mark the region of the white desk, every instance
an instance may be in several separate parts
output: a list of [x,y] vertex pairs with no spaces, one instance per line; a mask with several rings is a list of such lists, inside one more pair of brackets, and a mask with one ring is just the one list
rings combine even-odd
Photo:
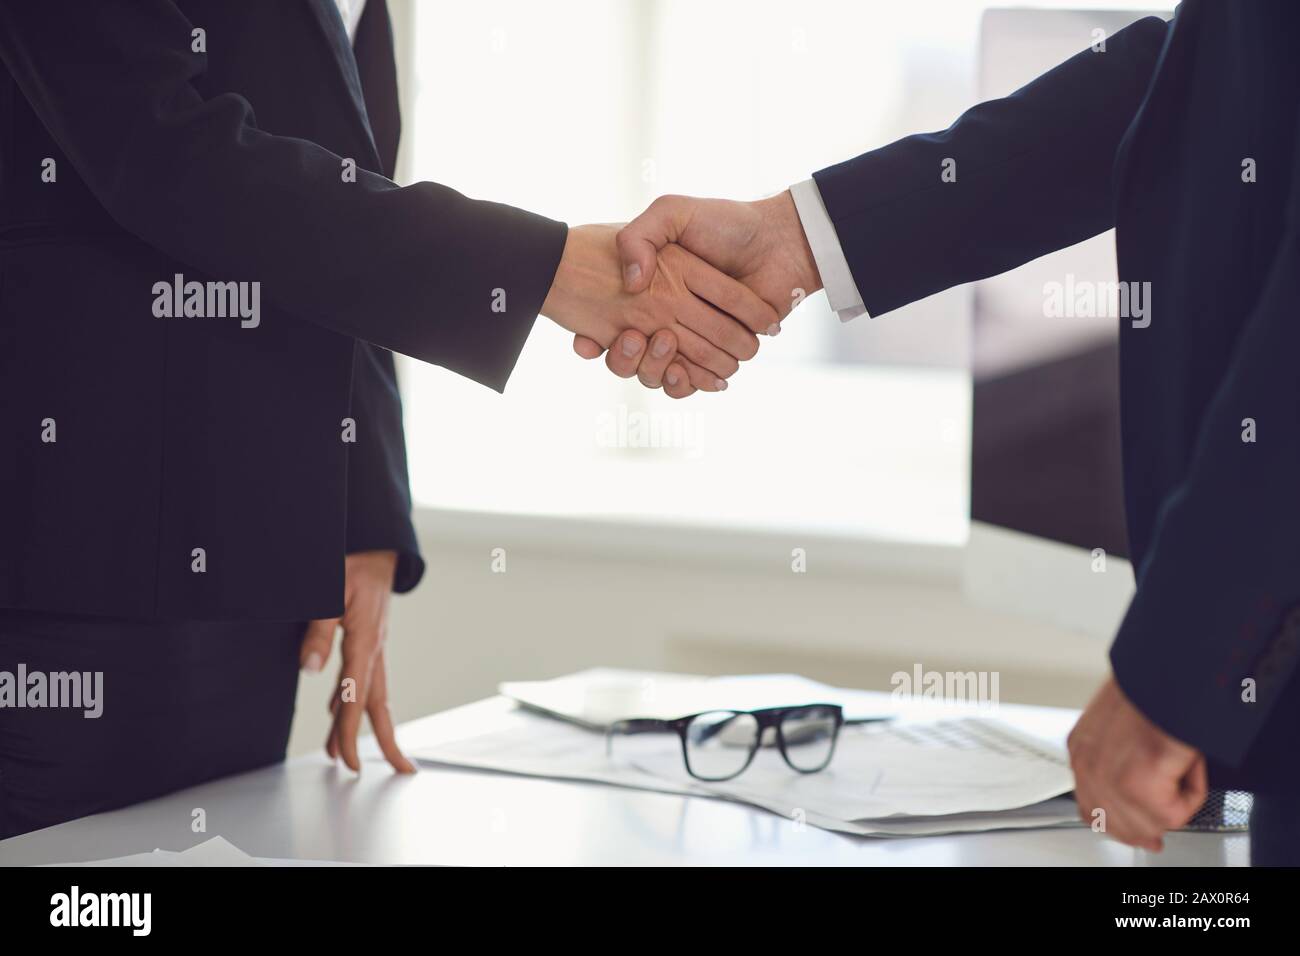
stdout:
[[[801,826],[761,810],[721,801],[479,772],[425,768],[413,776],[392,775],[368,739],[361,777],[316,755],[297,758],[283,765],[220,780],[125,809],[86,818],[0,842],[0,864],[15,865],[104,859],[160,848],[181,850],[219,834],[253,856],[389,864],[529,865],[1057,865],[1247,865],[1248,843],[1246,835],[1171,834],[1161,855],[1125,848],[1084,828],[1004,832],[909,839],[859,839]],[[402,725],[398,737],[407,750],[481,729],[505,703],[495,698]],[[208,832],[198,835],[189,829],[194,808],[206,810]],[[1061,710],[1018,708],[1059,726]]]

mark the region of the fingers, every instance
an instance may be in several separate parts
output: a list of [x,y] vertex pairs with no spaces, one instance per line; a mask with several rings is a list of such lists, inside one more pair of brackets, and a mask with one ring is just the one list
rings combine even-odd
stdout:
[[756,356],[759,348],[758,340],[747,328],[731,317],[718,310],[709,303],[692,295],[687,296],[676,312],[678,321],[736,360],[747,361]]
[[334,723],[334,743],[337,756],[341,756],[346,766],[355,772],[361,772],[357,743],[363,713],[368,696],[374,663],[373,645],[359,653],[354,642],[345,641]]
[[[780,330],[780,316],[776,309],[741,282],[723,273],[695,255],[686,252],[682,257],[681,272],[687,287],[699,297],[715,306],[724,319],[731,318],[742,324],[753,334],[777,335]],[[733,350],[701,329],[696,330],[741,360],[751,359],[759,347],[754,340],[748,355]],[[739,336],[741,331],[737,328],[731,336]],[[748,342],[752,335],[739,340]]]
[[1208,793],[1208,783],[1204,758],[1198,754],[1189,763],[1182,761],[1171,764],[1157,755],[1142,754],[1136,763],[1132,759],[1117,773],[1118,781],[1116,788],[1120,797],[1136,808],[1135,816],[1143,822],[1145,836],[1158,842],[1163,832],[1183,827],[1203,803]]
[[[712,372],[699,366],[678,354],[669,356],[669,364],[663,375],[662,387],[665,393],[671,398],[677,399],[689,397],[698,391],[715,392],[725,390],[727,383],[719,378]],[[672,335],[664,331],[663,335]]]
[[1100,798],[1106,810],[1107,832],[1109,836],[1126,844],[1157,852],[1162,849],[1164,832],[1169,828],[1160,814],[1154,807],[1150,794],[1141,793],[1133,783],[1121,781],[1118,785],[1110,788],[1110,793]]
[[1125,844],[1159,852],[1162,846],[1161,839],[1164,829],[1152,814],[1142,807],[1141,801],[1132,799],[1105,778],[1098,780],[1100,775],[1076,764],[1076,797],[1080,819],[1090,827],[1100,822],[1100,830],[1107,836]]
[[339,623],[339,619],[321,619],[308,622],[300,650],[300,669],[317,674],[323,669],[330,655],[335,633]]
[[1208,775],[1206,762],[1204,756],[1198,756],[1191,769],[1183,780],[1179,798],[1174,811],[1179,819],[1175,826],[1182,828],[1205,803],[1208,796]]
[[714,381],[715,390],[724,390],[726,386],[725,380],[735,373],[739,367],[737,360],[731,355],[711,343],[694,331],[682,325],[678,325],[675,330],[678,341],[678,350],[680,355],[717,376],[718,381]]
[[711,371],[702,367],[679,355],[676,361],[686,373],[687,379],[693,388],[699,391],[710,392],[717,392],[724,391],[728,388],[729,382],[719,378]]
[[637,369],[638,378],[643,386],[654,389],[661,387],[666,371],[677,353],[677,338],[670,330],[662,329],[655,333],[649,344],[649,348]]
[[326,740],[325,746],[326,754],[332,760],[337,760],[339,755],[338,742],[338,726],[337,715],[339,703],[339,694],[337,686],[335,692],[330,696],[328,710],[331,715],[331,721]]
[[[695,393],[697,390],[683,365],[687,361],[679,358],[671,364],[665,372],[663,390],[670,397],[676,399],[686,398]],[[711,376],[711,373],[704,373]]]
[[620,334],[613,346],[606,355],[606,364],[610,371],[622,378],[629,378],[638,373],[638,364],[646,353],[647,343],[645,335],[637,330],[629,329]]
[[640,292],[647,288],[656,271],[658,250],[676,239],[684,226],[683,219],[689,216],[689,200],[676,196],[665,196],[657,199],[639,216],[621,229],[616,238],[617,247],[622,266],[625,290],[630,293]]
[[718,376],[677,354],[677,336],[670,330],[665,329],[658,332],[648,345],[643,334],[635,330],[625,331],[606,356],[607,367],[616,375],[623,378],[637,377],[648,388],[663,388],[666,394],[675,399],[688,397],[698,390],[718,391]]
[[575,353],[581,357],[589,360],[597,358],[606,351],[605,349],[592,339],[582,335],[575,335],[573,345]]
[[[621,348],[612,349],[606,363],[611,370],[622,377],[629,377],[635,373],[642,385],[652,389],[662,387],[671,398],[686,398],[699,390],[712,392],[724,390],[728,385],[716,373],[697,364],[678,352],[678,336],[673,330],[663,329],[656,332],[636,365],[636,356],[623,356]],[[645,341],[639,333],[630,332],[623,337]],[[693,333],[679,326],[680,332],[688,336]],[[718,361],[725,362],[726,356],[718,352]],[[707,343],[700,348],[708,349]]]
[[659,330],[648,345],[643,334],[634,330],[625,331],[606,356],[606,363],[611,372],[625,379],[636,375],[642,384],[649,388],[662,388],[672,399],[689,397],[701,388],[716,392],[717,375],[677,355],[678,344],[676,335],[670,330]]
[[388,707],[385,660],[382,649],[375,660],[366,706],[366,710],[377,741],[385,758],[394,769],[401,773],[414,773],[416,768],[402,753],[396,742],[395,729]]

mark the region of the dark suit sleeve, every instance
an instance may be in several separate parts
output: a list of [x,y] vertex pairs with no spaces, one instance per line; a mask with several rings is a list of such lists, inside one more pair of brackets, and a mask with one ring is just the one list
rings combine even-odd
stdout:
[[[1147,715],[1168,732],[1227,765],[1239,765],[1286,692],[1300,649],[1300,376],[1294,367],[1300,352],[1300,192],[1300,167],[1292,172],[1287,228],[1256,306],[1241,333],[1227,373],[1203,417],[1187,476],[1161,509],[1140,584],[1110,654],[1119,686]],[[1242,441],[1246,418],[1256,421],[1255,442]],[[1253,682],[1253,694],[1246,694],[1246,680]]]
[[[343,182],[340,157],[311,142],[259,130],[251,105],[235,93],[203,98],[193,84],[205,67],[205,54],[191,52],[191,24],[170,0],[43,0],[0,3],[0,55],[29,103],[110,216],[124,229],[177,260],[207,275],[229,281],[260,281],[265,299],[305,321],[439,365],[501,390],[549,289],[567,237],[564,224],[502,205],[469,199],[450,188],[428,182],[401,188],[385,177],[358,168],[355,182]],[[492,310],[497,288],[504,291],[506,312]]]
[[[1300,379],[1292,367],[1300,349],[1300,201],[1300,168],[1293,172],[1288,229],[1257,305],[1236,347],[1229,371],[1204,417],[1188,475],[1162,508],[1138,589],[1110,652],[1116,679],[1129,697],[1162,728],[1223,764],[1239,766],[1284,694],[1300,656],[1300,519]],[[1112,226],[1114,154],[1148,86],[1165,39],[1166,24],[1149,17],[1108,38],[1106,54],[1083,52],[1005,99],[978,105],[945,132],[906,139],[822,172],[815,177],[868,310],[877,315],[957,284],[994,275]],[[957,182],[940,182],[940,163],[955,158]],[[1257,421],[1258,441],[1242,442],[1243,419]],[[1254,700],[1242,692],[1246,680],[1254,682]]]
[[411,516],[411,502],[402,418],[402,407],[392,352],[360,341],[355,350],[350,417],[355,421],[355,441],[348,445],[347,553],[375,550],[393,550],[399,554],[393,590],[401,594],[416,587],[425,570]]
[[[1011,95],[974,106],[944,132],[911,136],[813,175],[869,314],[880,315],[947,288],[1001,273],[1047,253],[1079,242],[1114,226],[1112,173],[1116,151],[1148,88],[1169,25],[1150,16],[1108,37],[1105,52],[1083,51]],[[941,179],[946,159],[954,162],[955,182]]]

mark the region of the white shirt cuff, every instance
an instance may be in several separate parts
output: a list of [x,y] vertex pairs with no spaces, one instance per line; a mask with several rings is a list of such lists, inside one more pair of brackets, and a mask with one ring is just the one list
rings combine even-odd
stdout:
[[830,306],[844,322],[868,314],[844,254],[834,226],[814,180],[810,179],[790,187],[790,192],[820,275]]

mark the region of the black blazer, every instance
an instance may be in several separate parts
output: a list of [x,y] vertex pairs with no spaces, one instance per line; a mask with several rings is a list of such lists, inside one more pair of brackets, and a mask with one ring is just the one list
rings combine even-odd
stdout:
[[[1126,511],[1138,591],[1110,651],[1117,682],[1151,719],[1225,766],[1243,764],[1266,724],[1279,743],[1299,726],[1292,676],[1300,643],[1300,377],[1293,366],[1300,353],[1300,156],[1295,145],[1300,97],[1300,5],[1284,1],[1237,3],[1186,0],[1171,23],[1145,18],[1108,39],[1105,52],[1085,51],[1010,96],[974,107],[945,132],[905,139],[815,175],[870,314],[881,314],[950,286],[993,275],[1116,226],[1120,281],[1151,283],[1150,325],[1121,320],[1121,384]],[[956,159],[956,182],[941,182],[941,162]],[[1257,442],[1242,442],[1246,417],[1257,422]],[[1243,701],[1243,680],[1256,681],[1256,702]],[[1246,159],[1255,160],[1256,182],[1242,181]]]
[[[344,552],[389,547],[403,551],[397,588],[412,588],[422,571],[413,530],[392,349],[502,389],[552,281],[567,235],[563,224],[425,182],[399,189],[391,180],[399,129],[390,29],[384,0],[369,0],[352,52],[333,0],[44,0],[0,5],[0,519],[0,606],[139,617],[296,620],[340,613]],[[233,318],[159,318],[152,287],[179,273],[188,281],[260,282],[261,317],[255,328]],[[355,420],[355,444],[343,441],[347,418]],[[355,182],[343,174],[345,159],[356,161]],[[196,571],[195,549],[203,549],[206,570]]]

